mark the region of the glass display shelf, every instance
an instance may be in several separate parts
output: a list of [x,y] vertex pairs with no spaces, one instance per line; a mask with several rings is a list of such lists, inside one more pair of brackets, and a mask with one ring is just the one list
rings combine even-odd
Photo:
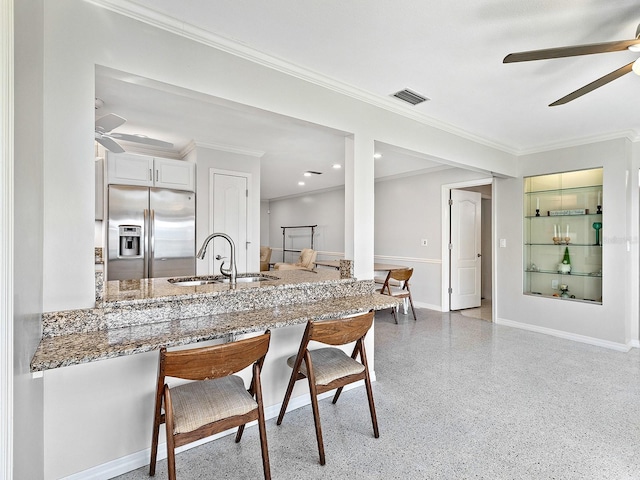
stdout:
[[523,294],[602,304],[602,258],[604,250],[602,244],[603,211],[602,204],[602,168],[529,177],[524,178],[523,227]]

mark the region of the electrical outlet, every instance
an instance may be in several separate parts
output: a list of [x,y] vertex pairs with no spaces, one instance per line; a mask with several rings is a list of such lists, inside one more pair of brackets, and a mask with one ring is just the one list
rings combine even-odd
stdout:
[[558,280],[552,280],[551,284],[552,288],[552,289],[557,290],[558,288]]
[[424,247],[428,246],[428,240],[426,239],[421,239],[421,246],[426,246]]

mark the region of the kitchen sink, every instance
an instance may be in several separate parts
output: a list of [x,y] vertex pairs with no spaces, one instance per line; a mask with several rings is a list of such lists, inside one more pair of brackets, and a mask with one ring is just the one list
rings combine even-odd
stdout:
[[215,283],[221,283],[216,277],[210,276],[204,276],[202,277],[194,277],[172,278],[168,279],[168,282],[174,285],[179,286],[197,286]]
[[170,279],[169,282],[177,286],[196,286],[217,283],[221,283],[215,280],[184,280]]
[[[269,281],[276,280],[279,278],[271,276],[259,274],[239,274],[236,279],[236,283],[248,283],[264,281]],[[223,283],[229,283],[231,278],[227,277],[219,277],[216,281]]]
[[[220,275],[215,276],[188,277],[176,278],[172,278],[168,279],[168,282],[176,286],[199,286],[208,284],[225,283],[230,283],[230,278]],[[236,279],[236,283],[248,283],[277,280],[279,278],[261,274],[239,274]]]

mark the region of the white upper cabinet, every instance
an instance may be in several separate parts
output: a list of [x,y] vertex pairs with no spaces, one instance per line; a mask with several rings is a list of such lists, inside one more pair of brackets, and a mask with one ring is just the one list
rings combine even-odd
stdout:
[[195,191],[195,164],[184,161],[178,160],[151,157],[126,153],[114,154],[109,153],[107,157],[107,170],[108,184],[151,186],[181,190]]
[[154,185],[158,187],[194,191],[195,164],[183,161],[159,158],[154,158]]

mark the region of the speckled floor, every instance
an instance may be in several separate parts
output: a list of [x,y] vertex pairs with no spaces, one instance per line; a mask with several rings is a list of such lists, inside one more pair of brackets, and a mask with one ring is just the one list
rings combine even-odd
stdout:
[[[417,309],[418,321],[414,322],[410,315],[399,315],[399,326],[387,310],[378,313],[375,326],[376,343],[374,391],[381,437],[374,440],[363,387],[343,393],[335,407],[327,398],[320,405],[327,464],[319,466],[310,406],[287,413],[279,428],[272,419],[266,423],[273,479],[565,479],[639,479],[640,471],[640,350],[622,353],[499,325],[460,315]],[[210,479],[262,479],[257,428],[248,428],[240,444],[235,444],[231,435],[177,455],[177,477],[183,480]],[[148,479],[146,467],[117,478],[129,480]],[[159,463],[156,478],[166,479],[166,460]]]

